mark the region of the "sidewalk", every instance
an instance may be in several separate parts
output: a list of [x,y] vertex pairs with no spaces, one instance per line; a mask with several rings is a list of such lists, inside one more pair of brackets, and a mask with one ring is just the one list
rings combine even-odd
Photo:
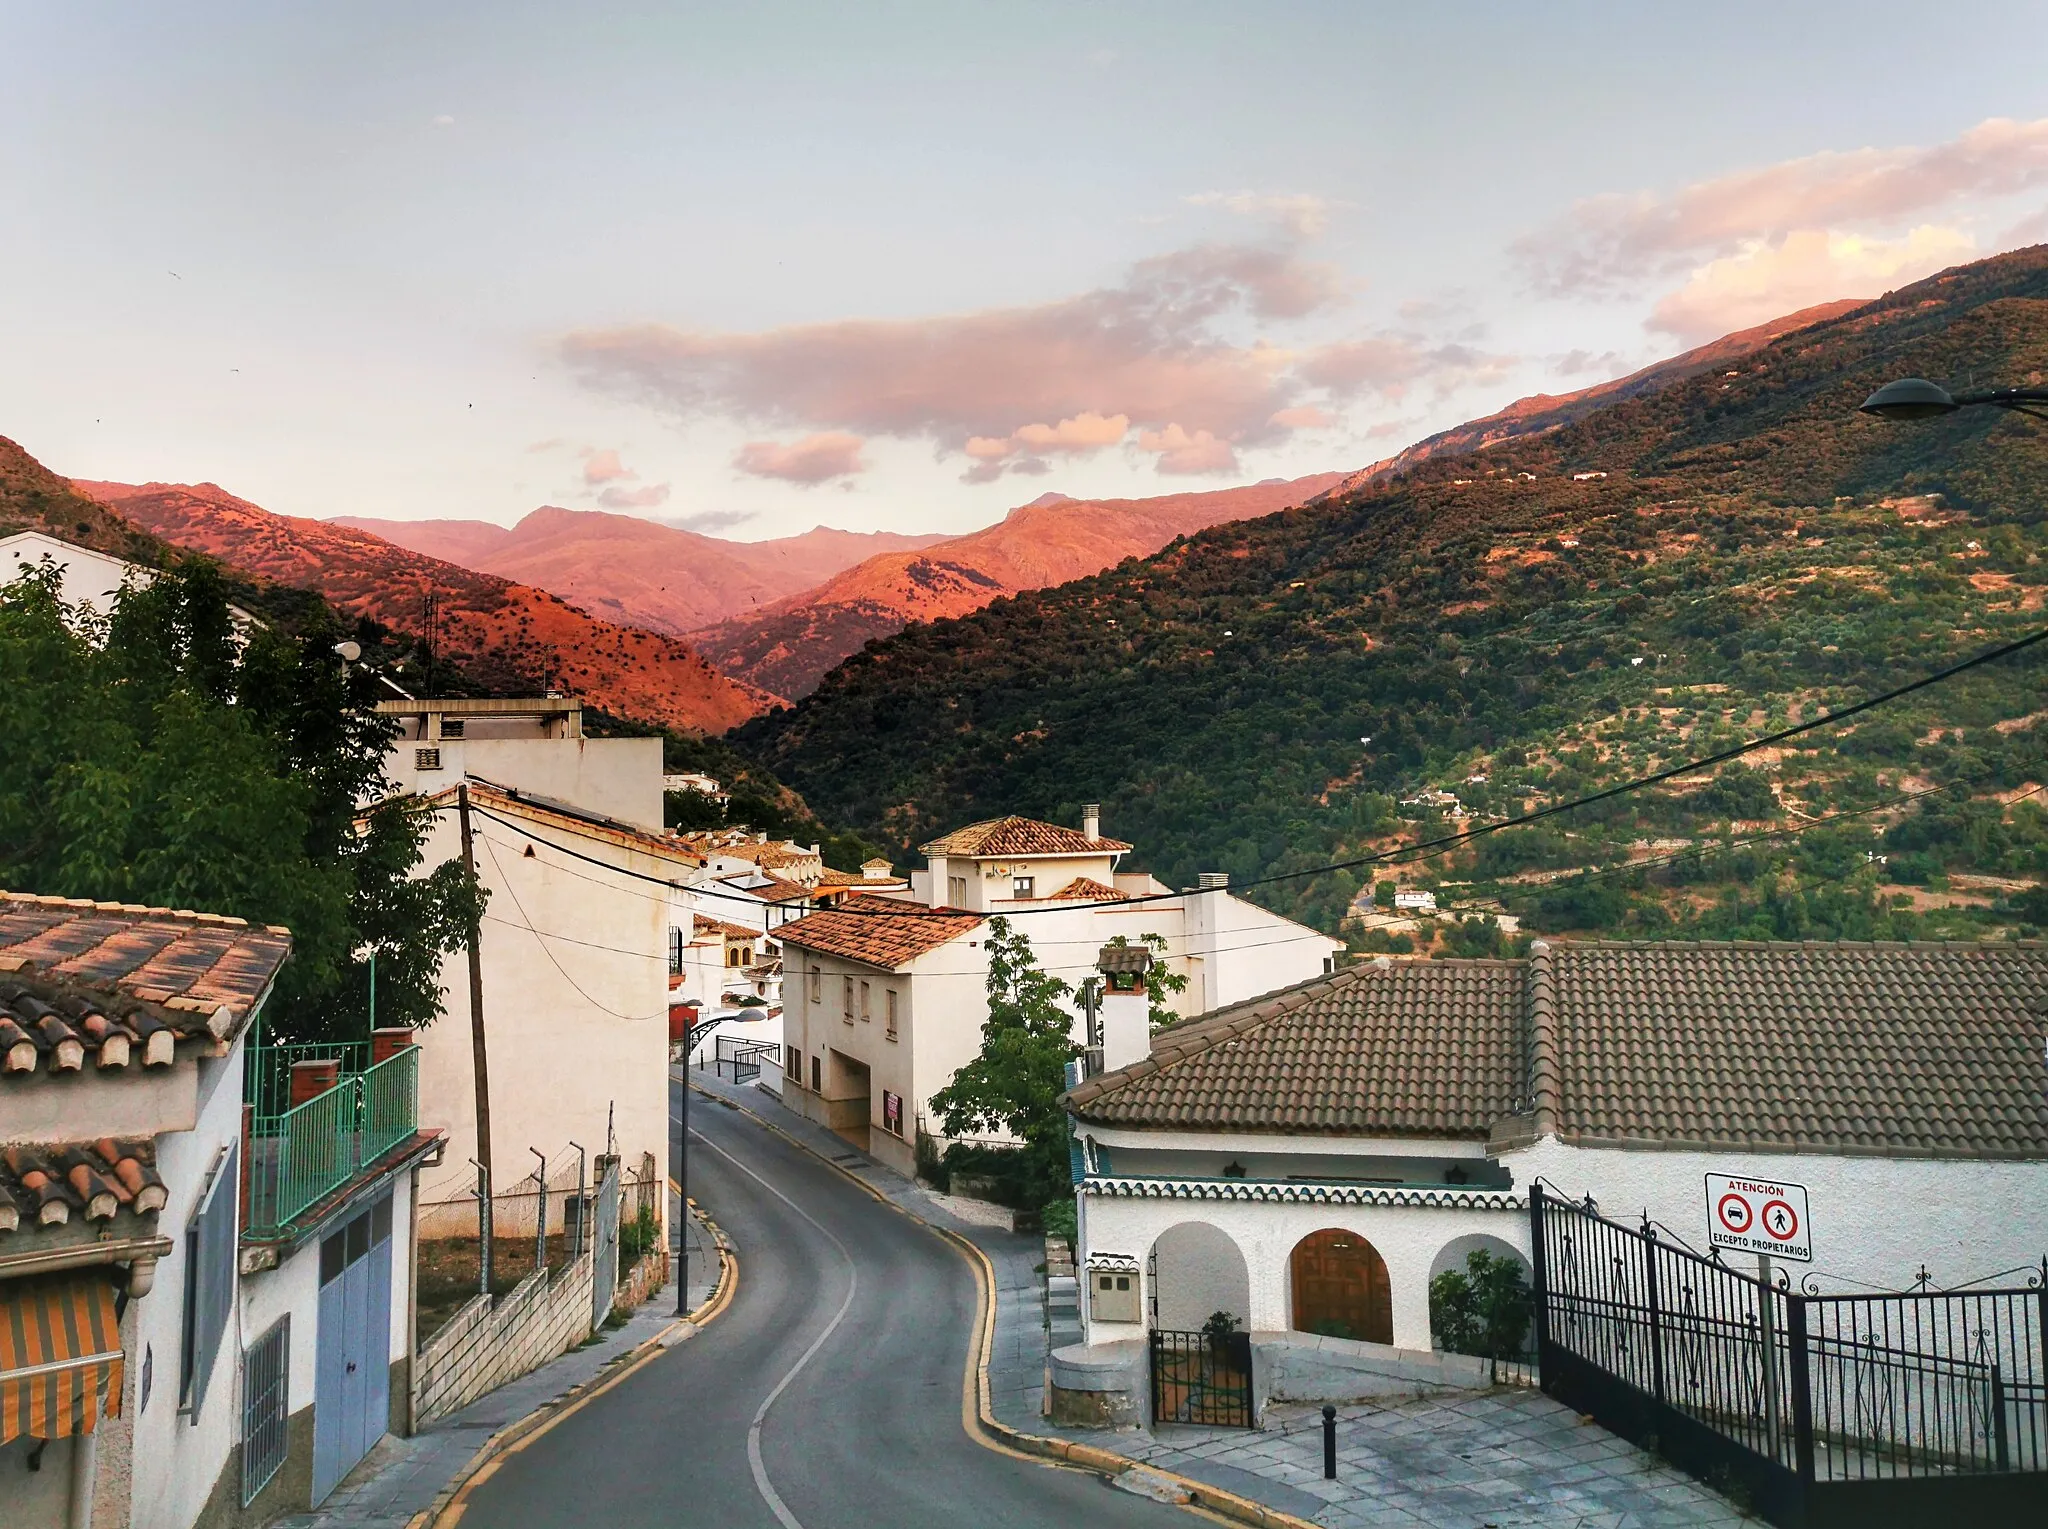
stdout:
[[1319,1407],[1273,1404],[1260,1430],[1170,1428],[1103,1431],[1059,1428],[1044,1415],[1049,1349],[1073,1340],[1075,1293],[1046,1288],[1043,1240],[964,1221],[945,1208],[943,1197],[905,1180],[830,1132],[784,1108],[772,1093],[693,1069],[690,1078],[708,1093],[744,1106],[903,1207],[976,1243],[994,1268],[997,1306],[989,1373],[992,1407],[999,1422],[1018,1431],[1094,1445],[1334,1529],[1688,1529],[1729,1529],[1756,1521],[1674,1468],[1588,1421],[1538,1391],[1510,1388],[1432,1401],[1338,1408],[1339,1477],[1323,1480]]
[[[675,1287],[673,1280],[651,1296],[621,1328],[599,1331],[592,1341],[491,1392],[409,1438],[386,1435],[314,1512],[287,1516],[275,1522],[281,1529],[402,1529],[428,1508],[494,1434],[598,1375],[675,1321]],[[717,1277],[717,1258],[708,1234],[692,1218],[693,1254],[709,1253],[709,1285],[703,1284],[701,1260],[692,1263],[692,1308],[708,1297]]]

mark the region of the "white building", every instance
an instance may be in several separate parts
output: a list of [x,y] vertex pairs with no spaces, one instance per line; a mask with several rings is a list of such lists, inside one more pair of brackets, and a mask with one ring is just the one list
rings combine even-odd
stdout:
[[[1160,965],[1188,982],[1172,1001],[1185,1012],[1212,1007],[1326,970],[1343,944],[1232,895],[1217,877],[1190,892],[1174,892],[1146,874],[1117,868],[1131,845],[1101,835],[1098,814],[1090,807],[1080,830],[1013,816],[970,825],[926,844],[927,869],[911,872],[909,896],[864,894],[855,885],[838,905],[772,929],[784,947],[785,1036],[789,1065],[785,1099],[907,1174],[913,1169],[916,1132],[940,1130],[929,1101],[980,1048],[986,1013],[986,920],[1000,914],[1029,939],[1040,967],[1076,988],[1096,975],[1103,946],[1163,941]],[[1086,1043],[1079,1006],[1075,1009],[1076,1041]]]
[[[294,1081],[306,1104],[265,1098],[248,1050],[254,1023],[291,944],[288,931],[193,913],[0,894],[0,1236],[0,1519],[11,1529],[60,1525],[168,1529],[255,1522],[312,1506],[385,1431],[411,1429],[412,1192],[416,1170],[439,1142],[414,1124],[411,1057],[400,1054],[358,1076],[325,1061]],[[361,1124],[342,1131],[324,1096],[369,1086],[378,1103]]]
[[1432,1346],[1429,1282],[1478,1247],[1529,1262],[1531,1183],[1634,1224],[1647,1217],[1681,1242],[1707,1247],[1706,1173],[1797,1182],[1811,1191],[1811,1289],[1902,1290],[1922,1275],[1943,1290],[2039,1264],[2048,1247],[2048,950],[2038,945],[1537,943],[1526,961],[1372,961],[1156,1033],[1143,1061],[1083,1082],[1066,1096],[1081,1167],[1078,1196],[1087,1342],[1099,1354],[1134,1353],[1148,1328],[1193,1329],[1225,1310],[1275,1353],[1308,1332],[1352,1338],[1350,1361],[1371,1372]]
[[[156,576],[155,571],[104,552],[71,543],[38,530],[24,530],[0,536],[0,583],[12,583],[47,560],[59,569],[59,596],[66,604],[81,606],[103,616],[111,612],[120,589],[131,582],[145,588]],[[254,617],[240,607],[228,607],[237,631],[245,636],[249,628],[259,624]]]
[[[474,779],[468,781],[477,875],[489,894],[479,942],[495,1193],[508,1193],[531,1168],[531,1148],[553,1159],[579,1145],[592,1157],[606,1150],[608,1133],[629,1169],[652,1157],[659,1183],[667,1176],[670,928],[691,919],[681,885],[704,873],[704,863],[665,833]],[[418,1034],[422,1118],[448,1131],[447,1162],[429,1187],[422,1235],[474,1235],[471,1158],[479,1157],[473,1035],[467,953],[444,957],[440,979],[444,1015]],[[457,785],[449,785],[427,798],[435,810],[422,868],[461,856]]]

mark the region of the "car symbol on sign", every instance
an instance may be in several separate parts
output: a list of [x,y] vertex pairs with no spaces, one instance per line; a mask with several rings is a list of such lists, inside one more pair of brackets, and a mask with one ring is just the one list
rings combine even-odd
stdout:
[[1731,1232],[1738,1234],[1746,1233],[1750,1228],[1752,1216],[1750,1205],[1743,1196],[1731,1193],[1723,1196],[1717,1207],[1717,1213],[1724,1226]]

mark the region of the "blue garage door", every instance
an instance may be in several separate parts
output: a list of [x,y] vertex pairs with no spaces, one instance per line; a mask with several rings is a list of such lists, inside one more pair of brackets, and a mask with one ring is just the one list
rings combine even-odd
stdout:
[[312,1502],[319,1503],[387,1430],[389,1411],[389,1328],[391,1297],[392,1200],[388,1195],[324,1238],[321,1245]]

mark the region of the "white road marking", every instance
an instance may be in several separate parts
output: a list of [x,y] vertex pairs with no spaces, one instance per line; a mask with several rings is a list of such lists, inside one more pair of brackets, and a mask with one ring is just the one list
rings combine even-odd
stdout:
[[834,1317],[761,1403],[748,1429],[747,1449],[750,1468],[757,1489],[784,1529],[804,1529],[771,1484],[765,1469],[760,1442],[763,1422],[776,1400],[830,1339],[849,1310],[858,1289],[858,1270],[845,1244],[782,1191],[700,1133],[693,1131],[701,1142],[781,1200],[833,1244],[848,1267],[850,1288]]

